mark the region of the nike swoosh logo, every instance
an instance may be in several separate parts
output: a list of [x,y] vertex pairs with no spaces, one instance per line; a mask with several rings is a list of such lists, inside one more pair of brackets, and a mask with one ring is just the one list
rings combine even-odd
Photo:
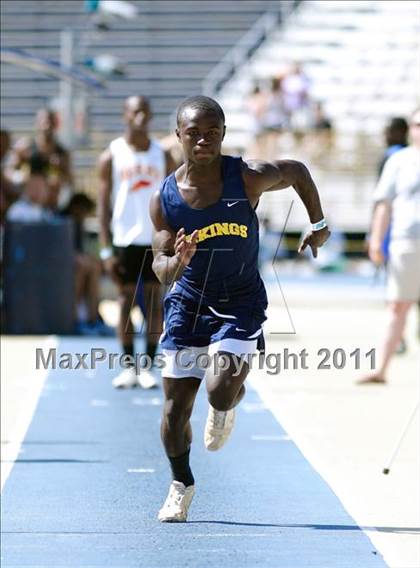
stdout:
[[236,202],[228,203],[227,202],[227,206],[230,207],[234,206],[236,204],[240,202],[238,201],[234,201]]
[[241,329],[236,327],[235,330],[236,331],[240,332],[245,331],[243,332],[247,331],[245,329]]

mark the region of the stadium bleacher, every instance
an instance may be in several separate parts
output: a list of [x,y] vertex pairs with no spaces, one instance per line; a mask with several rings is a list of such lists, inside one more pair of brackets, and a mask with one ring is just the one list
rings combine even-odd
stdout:
[[[208,72],[264,11],[275,8],[276,1],[242,1],[240,11],[234,3],[222,1],[205,2],[138,1],[133,3],[139,8],[139,16],[133,20],[114,19],[109,30],[101,32],[94,28],[90,15],[85,12],[83,1],[38,2],[5,0],[1,2],[1,25],[2,47],[18,47],[38,56],[60,60],[60,30],[73,29],[77,35],[78,48],[75,57],[78,64],[82,63],[85,56],[93,57],[102,53],[109,53],[124,61],[127,76],[108,78],[106,94],[94,97],[90,102],[91,130],[109,133],[120,129],[121,104],[128,93],[145,93],[153,99],[154,114],[153,131],[166,132],[170,126],[169,117],[179,101],[186,96],[201,91],[201,82]],[[29,131],[32,125],[27,122],[39,106],[58,94],[58,81],[16,65],[4,64],[2,68],[2,119],[17,131]]]
[[[75,61],[80,67],[84,60],[104,53],[116,56],[124,63],[126,75],[107,78],[104,94],[89,93],[88,114],[90,138],[86,146],[74,150],[74,161],[78,177],[88,191],[95,175],[93,169],[98,153],[121,129],[121,110],[124,99],[130,94],[143,94],[151,98],[153,107],[152,131],[158,136],[167,134],[171,126],[171,117],[178,103],[187,96],[201,92],[202,81],[219,60],[244,34],[263,13],[269,10],[278,10],[280,3],[272,0],[243,0],[239,3],[220,0],[209,2],[143,0],[131,2],[138,8],[139,15],[134,19],[113,18],[107,31],[102,31],[95,27],[92,14],[86,13],[83,0],[39,1],[27,0],[23,1],[1,0],[1,47],[22,49],[37,56],[60,61],[60,31],[67,29],[74,30],[77,47],[74,54]],[[13,132],[15,138],[32,131],[35,111],[59,95],[59,80],[29,69],[6,63],[1,65],[1,112],[2,124]]]
[[359,142],[354,134],[365,135],[373,145],[374,153],[366,157],[367,162],[358,166],[369,168],[378,146],[382,144],[381,133],[389,116],[406,115],[414,109],[419,100],[420,70],[420,48],[418,39],[420,32],[420,3],[408,1],[392,2],[377,0],[356,1],[352,0],[328,1],[314,0],[310,2],[302,2],[281,28],[275,31],[270,37],[236,73],[218,95],[227,112],[231,136],[234,145],[246,145],[250,138],[249,122],[244,104],[245,96],[238,97],[238,92],[244,94],[250,91],[252,80],[265,79],[277,74],[285,64],[295,61],[303,63],[305,72],[311,80],[311,94],[314,99],[323,101],[327,115],[333,120],[337,133],[337,144],[347,150]]
[[[312,99],[322,101],[327,115],[334,125],[334,147],[329,156],[329,166],[309,163],[311,170],[322,191],[325,206],[334,220],[333,227],[363,235],[370,223],[371,205],[371,194],[376,182],[377,164],[383,148],[383,128],[391,116],[408,116],[418,106],[420,99],[420,3],[408,1],[391,2],[379,0],[313,0],[309,2],[301,2],[282,26],[275,30],[250,59],[245,61],[217,95],[227,115],[227,145],[243,151],[252,139],[252,126],[245,102],[255,80],[263,82],[279,73],[284,65],[296,61],[301,62],[311,84],[310,92]],[[281,231],[294,195],[272,192],[264,196],[261,206],[275,228]],[[306,218],[303,207],[297,206],[289,218],[288,229],[300,230]],[[305,160],[301,153],[294,151],[292,157]]]
[[[285,63],[298,60],[302,62],[311,82],[312,98],[323,101],[327,115],[333,120],[336,133],[335,138],[334,172],[316,171],[318,181],[325,180],[332,196],[337,184],[353,197],[356,222],[350,221],[351,227],[367,225],[369,211],[369,191],[374,183],[376,162],[382,146],[382,130],[387,119],[394,115],[407,115],[418,103],[420,62],[418,38],[420,3],[408,1],[355,0],[326,1],[294,2],[295,9],[244,62],[220,90],[213,93],[226,111],[228,128],[226,147],[242,152],[252,137],[245,100],[254,79],[266,79],[277,73]],[[229,53],[265,12],[282,9],[285,3],[265,0],[194,2],[187,1],[136,1],[140,15],[134,20],[113,19],[108,31],[99,31],[94,25],[81,0],[49,1],[20,1],[2,0],[1,5],[2,47],[18,47],[38,56],[59,59],[60,31],[67,28],[74,29],[78,39],[76,61],[80,64],[86,56],[110,53],[124,61],[127,75],[108,78],[106,93],[89,95],[89,144],[74,151],[74,163],[87,191],[92,186],[94,173],[93,167],[99,151],[121,128],[121,109],[124,98],[130,93],[141,93],[151,97],[154,111],[152,129],[157,136],[168,133],[174,108],[186,96],[201,92],[204,80],[220,60]],[[17,135],[32,131],[34,111],[59,94],[58,80],[15,65],[3,64],[1,74],[1,122]]]

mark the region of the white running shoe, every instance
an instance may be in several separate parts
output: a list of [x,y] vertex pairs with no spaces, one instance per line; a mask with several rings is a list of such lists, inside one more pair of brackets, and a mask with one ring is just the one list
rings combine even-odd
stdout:
[[231,433],[233,428],[235,417],[235,410],[233,409],[226,411],[219,411],[215,409],[210,405],[204,434],[204,439],[205,447],[210,451],[215,451],[221,448],[225,444]]
[[153,375],[149,371],[145,370],[140,370],[140,372],[137,376],[137,381],[139,385],[140,386],[144,389],[150,389],[157,388],[158,385],[156,380]]
[[195,489],[194,485],[186,487],[182,482],[176,481],[172,481],[169,492],[164,504],[158,514],[158,520],[162,522],[186,522],[189,508],[193,498]]
[[138,379],[134,367],[130,367],[123,370],[118,376],[113,379],[112,384],[114,388],[131,388],[137,385]]

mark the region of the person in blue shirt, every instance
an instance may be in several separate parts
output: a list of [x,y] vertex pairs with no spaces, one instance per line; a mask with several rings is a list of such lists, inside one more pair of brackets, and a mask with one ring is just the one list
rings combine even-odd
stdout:
[[[266,317],[267,298],[265,288],[258,271],[258,220],[255,211],[262,193],[293,186],[307,210],[313,228],[303,239],[299,252],[309,246],[314,256],[330,235],[323,213],[318,192],[309,172],[302,163],[292,160],[265,161],[255,160],[245,162],[240,158],[222,155],[221,148],[226,129],[224,112],[215,100],[202,96],[195,96],[185,100],[178,108],[176,134],[183,148],[184,163],[166,179],[151,200],[150,212],[154,227],[153,246],[154,257],[153,268],[159,280],[171,288],[164,300],[164,331],[160,340],[165,359],[165,366],[162,372],[165,400],[161,429],[162,441],[172,469],[173,479],[168,496],[157,518],[163,522],[184,522],[194,494],[194,478],[188,461],[192,437],[190,418],[198,388],[205,374],[208,399],[210,404],[204,437],[206,448],[212,452],[223,446],[233,428],[235,407],[245,395],[244,382],[249,371],[247,357],[264,348],[262,325]],[[206,371],[208,356],[212,357],[212,366]]]

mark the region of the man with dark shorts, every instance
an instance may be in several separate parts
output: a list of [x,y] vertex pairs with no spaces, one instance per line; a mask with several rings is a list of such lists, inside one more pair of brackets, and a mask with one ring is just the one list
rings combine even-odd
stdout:
[[[257,268],[258,246],[258,222],[255,211],[262,193],[293,186],[307,209],[313,230],[304,237],[299,252],[309,246],[314,256],[329,236],[317,189],[307,169],[302,163],[290,160],[272,162],[254,161],[244,162],[239,158],[221,155],[221,147],[225,132],[225,119],[223,111],[216,101],[202,95],[185,100],[177,110],[177,135],[184,152],[184,163],[165,180],[160,190],[152,198],[150,211],[154,227],[153,245],[154,255],[153,267],[161,283],[172,286],[164,301],[165,324],[161,342],[165,358],[165,367],[162,372],[165,400],[161,429],[162,441],[172,469],[173,479],[168,496],[157,518],[163,522],[184,522],[194,494],[194,479],[189,463],[189,455],[192,438],[190,418],[197,392],[205,373],[208,398],[210,405],[204,437],[206,448],[213,451],[222,447],[231,433],[234,421],[234,408],[245,395],[244,381],[250,369],[245,358],[264,348],[262,329],[267,305],[266,292]],[[219,367],[217,371],[211,367],[206,372],[201,363],[205,354],[213,356]]]
[[[149,101],[143,96],[133,96],[126,99],[124,110],[124,120],[126,127],[124,135],[112,141],[108,148],[100,155],[99,166],[100,185],[99,195],[100,238],[101,244],[100,256],[108,273],[117,285],[119,290],[120,312],[118,331],[124,354],[134,359],[134,332],[131,316],[131,311],[136,299],[142,304],[143,313],[147,321],[146,342],[146,352],[150,362],[154,358],[162,325],[161,306],[161,286],[152,269],[153,256],[151,251],[152,225],[149,214],[150,199],[165,177],[174,169],[171,157],[165,152],[157,141],[151,139],[148,132],[151,110]],[[139,385],[145,388],[156,387],[156,382],[152,374],[146,369],[139,370],[136,365],[131,364],[112,380],[115,388],[128,388]]]

